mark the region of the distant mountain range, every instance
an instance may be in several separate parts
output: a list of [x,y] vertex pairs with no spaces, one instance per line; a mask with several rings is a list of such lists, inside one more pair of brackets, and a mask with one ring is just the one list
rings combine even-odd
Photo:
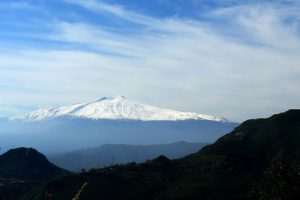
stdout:
[[80,150],[75,151],[56,155],[52,155],[48,156],[49,160],[56,165],[68,170],[73,171],[79,171],[83,169],[99,168],[115,164],[119,164],[133,162],[143,162],[147,160],[154,159],[160,155],[164,155],[170,159],[174,159],[178,158],[194,153],[198,151],[203,147],[207,145],[206,143],[198,143],[176,142],[178,143],[155,145],[125,145],[119,144],[103,145],[99,147]]
[[0,120],[0,145],[2,152],[12,148],[23,146],[35,148],[46,154],[59,153],[98,146],[105,144],[122,144],[139,145],[162,144],[174,143],[179,141],[183,141],[199,143],[212,143],[219,137],[228,132],[238,125],[238,123],[229,122],[223,118],[200,114],[187,112],[180,112],[137,103],[128,100],[124,97],[104,97],[97,101],[50,109],[43,109],[24,115],[7,119]]
[[239,124],[235,123],[210,121],[204,120],[158,121],[121,120],[100,120],[60,118],[55,119],[39,121],[0,121],[0,141],[1,153],[9,149],[22,146],[35,148],[46,154],[60,153],[98,146],[105,144],[121,144],[140,145],[163,144],[174,143],[180,141],[185,141],[194,143],[211,143],[221,136],[230,131]]
[[284,113],[275,115],[266,119],[249,120],[243,123],[233,131],[217,140],[214,144],[205,147],[198,152],[184,158],[171,161],[162,155],[153,160],[140,164],[117,165],[105,168],[92,170],[75,175],[66,176],[60,179],[49,183],[25,195],[21,200],[44,200],[44,194],[50,194],[58,200],[74,199],[74,194],[78,194],[78,198],[91,200],[102,199],[137,200],[169,200],[173,199],[182,200],[196,200],[200,199],[221,200],[269,200],[273,199],[288,200],[300,199],[300,110],[291,110]]
[[87,103],[82,103],[65,106],[56,108],[46,109],[42,109],[26,114],[10,118],[16,120],[23,120],[34,121],[51,119],[59,117],[79,118],[86,119],[92,119],[97,120],[101,119],[120,120],[131,120],[154,121],[165,121],[188,120],[207,120],[223,122],[228,121],[223,118],[207,115],[190,112],[183,112],[160,108],[131,101],[130,101],[123,96],[119,96],[115,97],[104,97],[96,101],[91,102]]

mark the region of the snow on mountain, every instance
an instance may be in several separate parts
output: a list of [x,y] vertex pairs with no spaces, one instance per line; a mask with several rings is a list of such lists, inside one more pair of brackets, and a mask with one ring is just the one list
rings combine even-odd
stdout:
[[154,121],[165,121],[188,120],[207,120],[223,122],[226,121],[225,119],[213,116],[201,114],[190,112],[183,112],[160,108],[131,101],[122,96],[111,98],[113,97],[105,97],[93,102],[89,103],[74,104],[72,105],[49,109],[40,109],[27,114],[11,118],[11,119],[16,120],[36,121],[43,120],[52,119],[58,117],[85,118],[97,120],[100,119],[122,119],[131,120]]

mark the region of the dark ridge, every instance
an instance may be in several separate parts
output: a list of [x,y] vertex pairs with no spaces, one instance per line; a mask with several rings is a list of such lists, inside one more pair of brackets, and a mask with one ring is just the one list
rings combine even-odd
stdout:
[[162,155],[159,156],[153,160],[153,162],[158,163],[169,163],[170,161],[166,156]]

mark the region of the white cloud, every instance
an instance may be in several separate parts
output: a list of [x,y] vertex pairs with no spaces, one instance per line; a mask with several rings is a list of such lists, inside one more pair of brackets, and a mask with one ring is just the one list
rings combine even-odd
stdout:
[[160,24],[160,21],[154,18],[149,17],[138,13],[126,10],[126,9],[119,5],[112,5],[95,0],[63,0],[66,2],[79,5],[85,7],[85,8],[95,12],[104,12],[112,14],[116,16],[132,22],[142,24],[147,26],[151,26],[155,24]]
[[263,45],[267,45],[273,48],[277,48],[283,50],[291,50],[295,51],[299,48],[300,44],[300,40],[299,35],[300,25],[298,20],[300,16],[299,12],[300,4],[296,4],[292,6],[284,6],[281,4],[256,4],[252,5],[245,5],[233,7],[225,8],[221,8],[213,11],[210,15],[220,18],[221,17],[232,22],[236,26],[240,27],[246,37],[259,44]]
[[[95,1],[68,0],[96,13],[101,10],[119,18],[145,26],[137,30],[131,35],[121,33],[103,26],[81,22],[73,23],[60,20],[55,22],[53,26],[57,33],[48,35],[48,39],[80,45],[79,49],[62,50],[56,49],[29,49],[17,53],[0,54],[0,80],[6,80],[7,84],[11,85],[9,90],[4,90],[0,83],[0,105],[6,105],[11,108],[18,104],[25,104],[43,107],[92,100],[103,95],[125,95],[132,99],[159,106],[172,108],[187,111],[195,111],[223,116],[233,120],[242,120],[252,117],[264,116],[290,108],[300,106],[299,100],[300,94],[297,87],[300,83],[300,46],[297,24],[286,23],[288,6],[280,8],[268,5],[250,5],[219,9],[209,14],[210,17],[217,17],[231,23],[229,31],[220,31],[218,25],[210,21],[202,22],[177,18],[159,19],[128,11],[119,6],[106,4]],[[235,32],[238,37],[232,37]],[[17,85],[23,88],[13,88]]]

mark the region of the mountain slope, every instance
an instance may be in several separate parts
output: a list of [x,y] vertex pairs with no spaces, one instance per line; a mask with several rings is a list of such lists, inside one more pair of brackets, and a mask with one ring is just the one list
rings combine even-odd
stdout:
[[[86,187],[79,198],[92,200],[101,198],[106,199],[153,199],[157,200],[180,199],[190,200],[197,199],[224,200],[228,199],[235,200],[268,200],[272,199],[291,200],[300,199],[300,110],[291,110],[285,113],[275,115],[267,119],[250,120],[243,123],[233,131],[221,138],[215,143],[206,147],[194,154],[178,160],[171,161],[163,157],[137,165],[131,164],[106,168],[83,173],[79,176],[68,176],[55,183],[49,182],[41,191],[47,191],[59,199],[71,199],[79,190],[82,185],[86,183]],[[61,191],[61,187],[70,188],[69,192]],[[59,182],[60,187],[56,187]]]
[[133,162],[143,162],[149,159],[153,159],[159,155],[163,155],[171,159],[179,158],[198,151],[204,146],[208,144],[204,143],[199,143],[177,142],[178,143],[155,145],[119,145],[115,144],[107,145],[103,145],[99,147],[79,150],[72,152],[49,156],[48,157],[51,162],[65,169],[72,171],[79,171],[84,168],[86,169],[103,167],[108,166],[113,164],[117,164]]
[[93,102],[87,103],[76,104],[72,105],[49,109],[41,109],[28,114],[23,115],[11,118],[16,119],[33,121],[51,119],[60,117],[82,118],[99,120],[100,119],[122,119],[131,120],[154,121],[165,121],[188,120],[201,120],[222,121],[226,121],[225,119],[213,116],[189,112],[183,112],[160,108],[148,105],[142,104],[127,100],[124,96],[119,96],[114,98],[110,97],[105,97]]

